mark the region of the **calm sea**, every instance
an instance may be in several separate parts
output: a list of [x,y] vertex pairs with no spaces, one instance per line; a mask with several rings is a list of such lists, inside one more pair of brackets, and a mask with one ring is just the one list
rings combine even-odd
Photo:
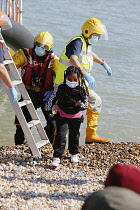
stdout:
[[[91,0],[58,0],[54,1],[38,0],[23,0],[23,24],[34,36],[43,31],[49,31],[53,36],[55,41],[53,49],[59,57],[64,47],[71,37],[81,32],[81,27],[85,20],[91,17],[97,17],[106,25],[109,36],[109,41],[100,41],[93,46],[93,51],[100,57],[106,60],[107,64],[112,68],[113,73],[112,77],[108,77],[105,71],[101,65],[95,63],[92,73],[96,80],[97,85],[95,91],[101,96],[103,103],[101,115],[99,117],[99,123],[98,134],[102,137],[109,138],[113,142],[129,141],[140,142],[140,62],[140,17],[139,19],[140,4],[140,0],[120,0],[116,1],[110,0],[106,1],[102,0],[95,1]],[[11,145],[14,143],[13,138],[15,131],[15,126],[13,125],[14,117],[14,113],[3,88],[0,82],[0,146],[5,145]],[[81,128],[81,144],[84,143],[86,119]],[[43,125],[45,125],[45,120],[40,110],[37,111],[42,121]]]

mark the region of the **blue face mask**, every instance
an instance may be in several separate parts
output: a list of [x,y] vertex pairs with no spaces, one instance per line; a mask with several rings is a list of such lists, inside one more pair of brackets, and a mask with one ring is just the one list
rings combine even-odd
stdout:
[[74,88],[79,85],[79,82],[71,82],[68,80],[66,80],[66,84],[71,88]]
[[35,49],[35,53],[39,56],[44,56],[46,54],[46,50],[40,47],[36,46]]

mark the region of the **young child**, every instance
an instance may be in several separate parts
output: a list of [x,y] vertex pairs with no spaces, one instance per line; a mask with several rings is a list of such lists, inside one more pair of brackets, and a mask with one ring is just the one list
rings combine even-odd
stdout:
[[57,132],[54,145],[54,149],[53,160],[50,166],[53,167],[58,167],[60,163],[60,159],[64,151],[66,144],[66,134],[69,129],[68,148],[71,155],[71,162],[76,163],[78,162],[79,145],[79,141],[80,131],[79,133],[81,123],[83,122],[83,118],[82,111],[86,109],[88,105],[88,90],[86,86],[84,78],[79,67],[70,66],[65,70],[64,77],[64,82],[59,85],[56,91],[58,91],[52,95],[56,96],[52,100],[52,97],[50,98],[46,107],[49,116],[51,117],[52,112],[52,108],[55,103],[57,104],[57,113],[55,117],[56,121]]

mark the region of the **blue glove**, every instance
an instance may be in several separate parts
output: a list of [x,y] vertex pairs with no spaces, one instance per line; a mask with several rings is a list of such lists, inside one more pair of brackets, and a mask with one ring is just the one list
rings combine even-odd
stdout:
[[105,63],[101,66],[103,66],[106,71],[107,69],[107,72],[108,76],[112,76],[112,71],[110,67]]
[[96,85],[96,83],[94,77],[90,76],[92,75],[86,74],[85,73],[84,77],[88,83],[90,88],[94,88]]
[[9,88],[10,90],[10,92],[12,96],[12,102],[15,103],[13,102],[17,101],[17,95],[18,95],[16,90],[13,86],[13,88]]
[[47,91],[44,95],[44,97],[43,101],[48,101],[53,92],[53,90],[51,90]]

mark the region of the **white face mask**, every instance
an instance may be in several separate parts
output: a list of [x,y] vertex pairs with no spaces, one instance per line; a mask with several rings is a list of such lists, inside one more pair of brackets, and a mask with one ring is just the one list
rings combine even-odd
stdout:
[[66,80],[66,84],[71,88],[74,88],[79,85],[79,82],[71,82],[68,80]]
[[35,53],[39,56],[44,56],[46,54],[46,50],[40,47],[36,46],[35,49]]
[[90,38],[89,40],[89,44],[93,45],[94,43],[98,42],[99,38],[96,36],[92,36],[91,40]]
[[91,41],[95,43],[95,42],[99,42],[97,41],[99,40],[97,36],[92,36],[92,37]]

